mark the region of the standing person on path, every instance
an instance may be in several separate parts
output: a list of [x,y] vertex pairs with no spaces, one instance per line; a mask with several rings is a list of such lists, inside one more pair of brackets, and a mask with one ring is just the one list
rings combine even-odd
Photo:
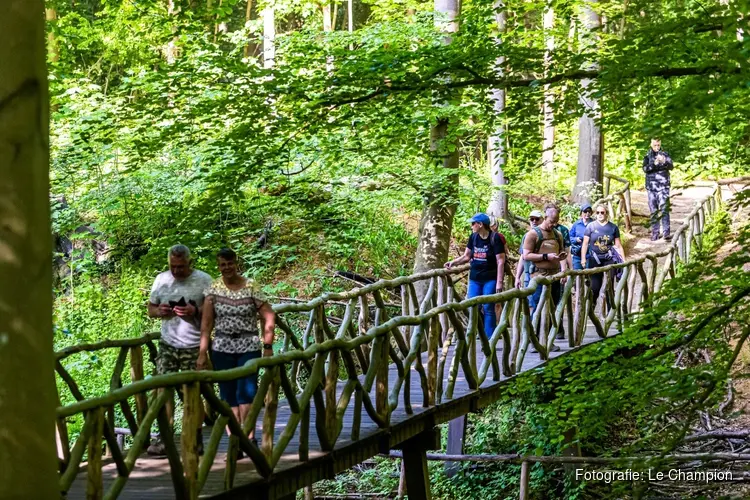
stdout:
[[[174,245],[168,252],[169,271],[160,273],[155,280],[151,289],[148,307],[148,317],[161,318],[161,335],[157,359],[157,373],[162,374],[176,372],[183,370],[195,370],[199,354],[201,310],[204,302],[203,290],[211,284],[212,279],[207,273],[193,269],[190,251],[185,245]],[[166,447],[159,439],[146,450],[150,455],[166,456]],[[167,412],[171,424],[173,423],[174,401],[167,401]],[[198,429],[198,448],[201,453],[203,445],[201,429]]]
[[[523,250],[523,258],[531,263],[531,278],[552,276],[567,269],[567,256],[563,236],[556,228],[559,221],[559,209],[552,205],[548,205],[545,209],[545,218],[539,225],[528,232],[524,237]],[[540,301],[543,288],[540,284],[529,298],[529,304],[532,310],[532,316]],[[553,304],[557,305],[560,299],[561,291],[561,282],[558,280],[553,282],[550,288]]]
[[572,266],[573,270],[580,270],[584,269],[585,259],[582,264],[581,251],[586,227],[587,227],[592,220],[592,209],[591,205],[587,203],[583,203],[580,208],[581,218],[573,224],[570,231]]
[[[530,279],[530,262],[523,259],[523,247],[526,234],[522,236],[521,244],[519,250],[519,259],[516,267],[515,280],[515,284],[516,288],[520,288],[528,286]],[[541,211],[537,210],[533,210],[529,215],[529,229],[532,230],[539,224],[544,217]]]
[[[215,370],[219,371],[240,367],[251,360],[259,358],[263,355],[272,357],[275,323],[275,313],[255,282],[240,275],[235,251],[224,248],[217,253],[217,262],[221,276],[208,286],[204,292],[206,300],[200,334],[200,350],[198,360],[198,369],[205,369],[208,364],[208,352],[211,347],[211,359]],[[219,383],[221,399],[227,402],[241,426],[251,409],[258,385],[257,373],[246,377]],[[259,318],[263,328],[263,339],[261,343],[258,322]],[[254,439],[255,428],[249,431],[249,438]],[[215,327],[215,333],[212,346],[210,336]]]
[[663,232],[662,234],[665,240],[671,240],[670,227],[670,171],[673,167],[673,163],[668,153],[661,149],[661,141],[657,138],[653,138],[650,145],[650,149],[643,161],[643,169],[646,174],[646,187],[648,195],[648,201],[651,218],[651,241],[659,240],[660,221]]
[[[471,218],[472,233],[468,240],[464,254],[460,257],[445,263],[445,269],[471,261],[467,299],[482,295],[489,295],[502,292],[504,288],[504,281],[505,249],[502,238],[498,234],[490,230],[490,217],[483,213],[479,213]],[[482,308],[484,317],[483,328],[486,337],[490,338],[496,326],[497,319],[494,304],[483,304]]]
[[[590,223],[585,230],[581,253],[582,259],[586,259],[588,269],[607,266],[615,263],[624,261],[625,255],[621,242],[619,227],[608,220],[608,211],[604,205],[597,205],[594,212],[596,220]],[[595,308],[598,301],[603,281],[604,272],[591,275],[591,287]],[[614,281],[617,273],[615,270],[610,270],[610,279]],[[612,307],[608,296],[607,298],[608,307]]]

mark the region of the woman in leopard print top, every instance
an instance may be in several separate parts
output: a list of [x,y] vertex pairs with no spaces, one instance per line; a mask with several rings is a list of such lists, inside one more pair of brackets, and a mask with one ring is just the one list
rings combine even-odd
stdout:
[[[208,363],[208,351],[211,332],[215,329],[211,353],[211,359],[215,370],[225,370],[242,366],[249,361],[260,357],[273,355],[272,345],[274,336],[275,315],[266,298],[253,281],[241,276],[238,269],[236,253],[229,249],[222,249],[217,255],[218,266],[222,276],[215,281],[204,292],[205,298],[201,330],[201,340],[198,363],[200,369],[206,368]],[[219,383],[221,398],[229,404],[236,418],[242,424],[250,411],[257,389],[257,374],[238,379]],[[258,321],[260,317],[263,324],[263,344],[259,336]],[[249,437],[253,439],[254,429],[250,432]]]

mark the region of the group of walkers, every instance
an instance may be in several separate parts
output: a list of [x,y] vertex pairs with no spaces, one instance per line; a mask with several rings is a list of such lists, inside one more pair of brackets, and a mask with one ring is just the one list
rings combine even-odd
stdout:
[[[207,369],[211,361],[214,370],[224,370],[240,367],[250,360],[273,354],[275,315],[266,298],[253,281],[240,275],[236,253],[229,249],[223,249],[217,253],[217,265],[221,276],[214,281],[207,273],[193,268],[190,251],[185,245],[175,245],[168,252],[169,270],[158,275],[152,287],[148,305],[148,316],[162,320],[156,371],[163,374],[184,370]],[[219,383],[220,396],[231,408],[238,421],[243,422],[249,413],[257,390],[257,374]],[[148,448],[148,454],[166,456],[164,441],[158,440]],[[198,452],[202,453],[202,417],[198,433]],[[250,439],[254,439],[254,429],[249,432]],[[172,402],[168,412],[172,421]],[[259,321],[262,325],[262,342]]]
[[[559,222],[560,208],[553,204],[546,205],[543,212],[534,209],[529,215],[529,230],[522,238],[514,284],[519,288],[528,286],[531,278],[554,275],[569,269],[578,270],[599,268],[624,261],[625,255],[621,240],[619,227],[609,219],[607,207],[603,204],[592,205],[583,202],[580,206],[580,217],[569,229]],[[467,298],[503,292],[504,287],[507,240],[497,230],[497,221],[483,213],[478,213],[470,219],[472,233],[461,256],[445,263],[446,269],[470,261],[470,269]],[[661,140],[654,138],[643,161],[651,220],[651,240],[655,241],[662,237],[670,241],[670,173],[673,163],[668,153],[661,149]],[[494,304],[483,304],[483,333],[489,338],[495,330],[497,319]],[[603,272],[590,275],[594,303],[599,301],[604,276]],[[559,304],[563,280],[554,281],[550,288],[553,304]],[[540,285],[528,299],[532,315],[541,300],[542,289]],[[618,273],[614,272],[610,275],[614,281]],[[565,336],[561,327],[557,336]],[[660,234],[660,222],[663,230]]]
[[[622,261],[625,257],[618,226],[610,221],[606,206],[602,204],[592,208],[591,204],[585,203],[580,206],[580,217],[570,229],[559,223],[560,208],[553,204],[546,205],[543,212],[534,209],[529,215],[529,231],[523,235],[515,275],[515,286],[519,288],[528,286],[532,278],[552,276],[570,269],[598,268]],[[506,239],[492,227],[490,217],[482,212],[470,218],[472,230],[463,255],[445,263],[447,269],[470,261],[470,267],[467,298],[498,293],[504,290],[506,252]],[[495,330],[497,319],[494,304],[483,304],[483,332],[489,338]],[[591,275],[591,286],[594,298],[598,301],[603,281],[603,272]],[[532,314],[540,302],[542,289],[540,285],[528,299]],[[551,286],[551,294],[554,305],[558,304],[561,297],[561,281],[557,280]]]

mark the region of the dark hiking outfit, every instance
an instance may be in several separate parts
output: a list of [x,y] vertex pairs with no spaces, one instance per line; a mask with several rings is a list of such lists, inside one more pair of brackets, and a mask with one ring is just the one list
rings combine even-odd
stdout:
[[[467,298],[472,298],[477,296],[494,294],[496,290],[498,269],[496,256],[505,253],[504,238],[499,233],[490,232],[485,240],[477,233],[473,233],[469,238],[466,247],[470,252],[470,273],[467,294]],[[483,304],[482,309],[484,318],[483,325],[484,334],[490,338],[495,329],[497,320],[495,310],[495,304]]]
[[580,270],[584,269],[581,257],[583,238],[584,237],[586,228],[590,225],[591,221],[587,224],[581,219],[580,219],[574,223],[570,230],[572,262],[574,270]]
[[[664,238],[670,238],[670,203],[669,199],[670,193],[670,171],[673,167],[673,163],[668,153],[662,150],[655,152],[651,148],[643,161],[643,169],[646,174],[646,187],[648,195],[648,201],[651,218],[651,223],[652,239],[655,240],[659,238],[660,220]],[[657,157],[661,154],[665,159],[657,163]]]
[[[586,226],[585,235],[589,237],[589,247],[587,259],[587,269],[595,268],[607,266],[618,262],[622,262],[622,258],[617,251],[615,247],[615,240],[620,237],[620,232],[618,226],[612,222],[608,222],[603,225],[597,221],[593,221]],[[603,282],[604,272],[591,275],[591,287],[593,295],[594,305],[598,300]],[[614,271],[610,271],[610,278],[613,280],[617,278],[618,273]]]

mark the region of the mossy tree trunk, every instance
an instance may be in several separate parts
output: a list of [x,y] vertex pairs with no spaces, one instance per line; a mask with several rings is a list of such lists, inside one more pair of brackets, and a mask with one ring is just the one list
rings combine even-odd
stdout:
[[0,497],[27,498],[59,498],[56,470],[54,409],[56,397],[53,367],[51,238],[49,208],[48,94],[45,61],[45,7],[41,0],[0,0],[0,139],[0,412],[2,419],[0,434]]
[[[419,229],[419,238],[415,261],[414,272],[418,273],[441,267],[448,258],[448,254],[452,227],[457,205],[459,153],[458,148],[458,138],[454,132],[448,117],[440,117],[431,128],[431,150],[435,163],[436,182],[427,193],[423,193],[424,203]],[[435,26],[444,33],[443,44],[450,44],[452,40],[451,34],[458,31],[459,4],[457,0],[434,0]],[[420,301],[426,291],[426,282],[419,282],[415,284]]]

